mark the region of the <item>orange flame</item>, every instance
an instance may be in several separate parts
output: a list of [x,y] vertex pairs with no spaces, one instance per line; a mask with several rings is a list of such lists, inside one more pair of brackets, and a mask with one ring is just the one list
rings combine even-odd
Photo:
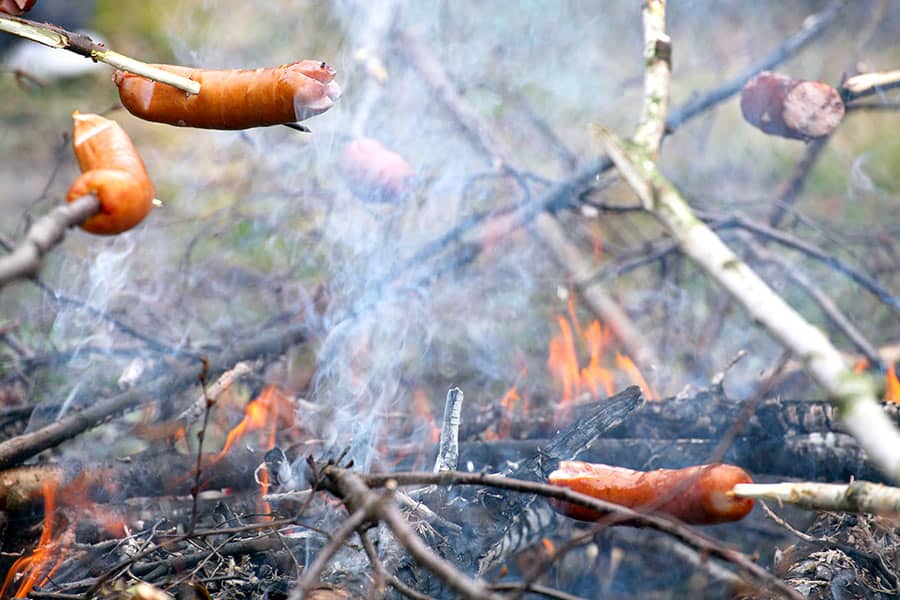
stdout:
[[616,351],[615,359],[617,367],[624,371],[628,375],[632,382],[640,387],[648,401],[658,401],[659,397],[650,385],[646,381],[635,364],[629,357]]
[[857,374],[863,373],[867,369],[869,365],[869,361],[865,358],[860,358],[862,359],[857,360],[853,366],[853,372]]
[[440,428],[437,426],[435,418],[430,406],[426,392],[422,389],[417,389],[414,394],[413,401],[413,409],[414,413],[420,422],[424,422],[429,432],[432,443],[437,443],[440,439]]
[[261,489],[260,494],[260,502],[259,509],[261,513],[267,516],[271,516],[271,506],[269,502],[264,499],[269,490],[269,472],[267,468],[260,468],[258,477]]
[[274,446],[280,416],[291,422],[293,412],[289,399],[275,385],[268,385],[259,395],[247,405],[243,419],[228,434],[223,448],[216,458],[218,460],[225,456],[230,449],[247,434],[254,431],[263,431],[265,447],[270,448]]
[[590,351],[589,365],[581,370],[581,380],[591,391],[594,396],[599,394],[601,385],[607,396],[612,395],[615,391],[613,374],[608,370],[603,368],[600,364],[604,348],[608,343],[611,337],[609,330],[604,330],[597,321],[593,321],[583,336]]
[[[23,572],[24,577],[14,597],[18,598],[27,596],[36,584],[45,585],[63,563],[64,555],[59,540],[54,538],[57,481],[51,480],[44,484],[43,488],[44,498],[44,526],[37,546],[31,555],[22,557],[14,562],[0,589],[0,598],[4,597],[7,589],[19,572]],[[41,577],[45,570],[46,574]],[[49,569],[46,568],[49,563]]]
[[894,364],[892,363],[889,368],[886,375],[886,390],[884,400],[887,402],[900,403],[900,380],[897,375]]
[[[611,331],[595,320],[585,329],[580,326],[571,298],[568,305],[568,320],[562,315],[557,315],[556,319],[560,333],[551,340],[549,346],[548,369],[562,391],[559,419],[566,412],[567,406],[585,390],[597,397],[602,392],[608,396],[614,393],[616,385],[615,373],[602,365],[608,355],[613,337]],[[658,400],[659,396],[647,382],[631,359],[616,351],[615,358],[616,367],[627,375],[630,381],[640,386],[648,400]],[[580,341],[582,349],[587,351],[589,358],[587,366],[580,367],[576,340]]]
[[568,405],[580,392],[580,372],[572,329],[568,321],[563,316],[557,315],[557,321],[561,334],[552,339],[549,346],[548,366],[551,373],[557,381],[561,383],[562,395],[561,405]]
[[515,385],[508,389],[501,399],[500,403],[503,410],[497,425],[497,432],[496,437],[500,439],[509,439],[512,428],[512,415],[517,404],[521,405],[523,414],[527,414],[527,405],[523,400],[518,391]]

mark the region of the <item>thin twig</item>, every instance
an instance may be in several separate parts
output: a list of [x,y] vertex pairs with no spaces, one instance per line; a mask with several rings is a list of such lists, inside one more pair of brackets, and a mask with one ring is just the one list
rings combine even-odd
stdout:
[[665,533],[696,549],[701,552],[733,564],[763,583],[791,598],[799,598],[798,594],[745,555],[722,545],[665,515],[646,514],[618,505],[575,492],[568,488],[542,483],[509,478],[499,475],[450,471],[441,473],[411,472],[359,475],[368,487],[380,487],[393,480],[399,485],[462,485],[485,486],[554,498],[589,508],[598,512],[615,515],[619,523],[627,523],[645,527]]
[[80,223],[100,211],[100,202],[94,195],[88,195],[76,199],[72,202],[55,208],[35,222],[29,229],[23,241],[8,255],[0,258],[0,288],[11,282],[37,273],[41,266],[43,256],[54,246],[62,241],[68,229]]
[[95,42],[87,35],[68,31],[55,25],[43,24],[7,15],[0,14],[0,30],[53,48],[67,50],[96,61],[103,62],[117,69],[127,71],[177,88],[188,93],[197,94],[200,90],[200,83],[107,49],[102,43]]
[[[498,596],[490,592],[486,586],[480,581],[469,578],[429,548],[406,521],[395,504],[384,502],[373,506],[376,518],[384,522],[392,531],[398,542],[403,546],[413,559],[436,575],[461,597],[476,600],[499,600]],[[338,493],[352,506],[357,505],[373,493],[364,481],[365,476],[334,466],[325,467],[324,473],[334,484]],[[382,487],[392,488],[394,484],[389,479],[382,481]],[[444,473],[454,473],[452,470]]]
[[361,525],[372,518],[374,505],[381,501],[381,496],[372,494],[363,499],[363,505],[351,514],[332,535],[331,540],[318,554],[314,562],[304,570],[298,583],[289,596],[289,600],[303,600],[311,589],[318,583],[319,577],[333,557]]
[[[0,443],[0,470],[14,466],[48,448],[53,447],[72,436],[99,425],[119,412],[123,412],[155,399],[171,395],[196,381],[198,370],[194,364],[178,369],[172,374],[156,382],[139,387],[105,400],[101,400],[82,410],[44,427]],[[217,374],[226,368],[244,360],[255,359],[266,355],[282,353],[287,347],[305,341],[307,334],[305,326],[297,324],[282,328],[275,332],[267,332],[210,358],[210,374]]]
[[364,530],[358,528],[358,535],[362,542],[364,550],[377,575],[379,575],[390,585],[403,595],[414,600],[433,600],[430,596],[420,593],[408,586],[393,574],[388,572],[379,558],[373,543]]
[[882,93],[888,90],[895,88],[900,87],[900,70],[893,70],[895,71],[883,72],[867,73],[855,76],[845,81],[840,90],[845,102],[849,102],[855,99]]
[[804,274],[792,266],[783,258],[768,251],[761,246],[750,239],[744,240],[750,250],[760,261],[772,263],[784,271],[788,277],[805,290],[809,295],[819,306],[822,311],[835,326],[844,334],[869,361],[870,367],[881,370],[883,367],[882,362],[877,350],[850,320],[830,297],[817,285]]
[[[597,281],[591,282],[595,270],[590,257],[585,255],[570,239],[566,231],[554,216],[542,211],[533,215],[535,231],[556,262],[569,273],[570,278],[581,296],[597,318],[607,326],[633,360],[646,372],[659,362],[652,347],[627,313]],[[470,142],[501,171],[513,172],[511,157],[491,133],[491,129],[485,121],[456,90],[444,68],[421,39],[403,31],[398,37],[401,46],[423,78],[456,121]]]

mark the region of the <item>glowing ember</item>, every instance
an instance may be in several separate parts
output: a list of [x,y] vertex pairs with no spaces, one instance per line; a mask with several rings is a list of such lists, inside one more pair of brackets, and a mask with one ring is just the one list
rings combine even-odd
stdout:
[[892,363],[886,375],[886,390],[884,400],[887,402],[900,403],[900,382],[897,375],[894,364]]

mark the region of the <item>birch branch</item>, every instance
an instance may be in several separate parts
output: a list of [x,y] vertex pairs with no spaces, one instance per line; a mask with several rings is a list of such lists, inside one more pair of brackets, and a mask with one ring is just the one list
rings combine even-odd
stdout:
[[852,77],[845,81],[840,90],[846,102],[859,98],[882,93],[890,89],[900,87],[900,69],[887,72],[866,73]]
[[805,509],[821,511],[835,511],[884,515],[900,515],[900,489],[884,485],[861,481],[857,481],[848,485],[807,482],[790,482],[770,484],[736,484],[732,492],[737,497],[769,500],[795,505]]
[[[811,376],[827,393],[844,428],[855,437],[874,463],[892,480],[900,482],[900,433],[878,404],[875,383],[870,377],[852,372],[824,333],[809,323],[770,288],[751,268],[732,252],[710,228],[697,218],[677,189],[658,170],[654,160],[657,149],[655,136],[648,133],[658,131],[650,121],[665,121],[664,103],[660,103],[660,94],[668,95],[668,60],[656,53],[646,61],[644,106],[635,142],[625,142],[601,126],[594,126],[594,132],[620,173],[638,196],[646,210],[654,215],[671,233],[679,248],[738,301],[754,320],[797,356]],[[647,46],[662,33],[659,28],[660,17],[647,14],[665,8],[664,0],[645,3],[645,33],[648,37]],[[646,25],[651,16],[655,27]]]
[[0,288],[13,281],[36,274],[41,266],[43,256],[54,246],[62,242],[67,229],[80,223],[100,210],[100,201],[95,197],[91,195],[78,198],[71,203],[57,207],[36,221],[29,229],[23,241],[9,254],[0,258]]
[[670,230],[680,249],[729,292],[748,312],[754,321],[762,326],[800,359],[811,376],[827,393],[844,427],[857,439],[873,461],[893,481],[900,481],[900,434],[881,409],[876,398],[874,382],[866,376],[854,373],[847,367],[838,351],[821,331],[810,324],[781,298],[721,241],[717,235],[696,217],[678,191],[657,169],[644,148],[624,142],[602,127],[596,127],[595,131],[614,163],[647,208]]
[[185,77],[171,73],[108,49],[101,43],[95,42],[87,35],[68,31],[55,25],[43,24],[7,15],[0,14],[0,30],[41,44],[53,48],[67,50],[98,62],[103,62],[117,69],[127,71],[177,88],[188,93],[197,94],[200,90],[199,83]]

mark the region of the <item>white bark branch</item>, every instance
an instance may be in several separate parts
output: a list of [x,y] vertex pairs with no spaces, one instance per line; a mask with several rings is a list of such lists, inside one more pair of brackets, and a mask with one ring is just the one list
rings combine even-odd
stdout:
[[738,484],[734,486],[733,493],[736,497],[770,500],[795,505],[805,509],[821,511],[836,511],[885,515],[900,515],[900,488],[859,481],[847,485],[810,482],[790,482],[770,484]]

